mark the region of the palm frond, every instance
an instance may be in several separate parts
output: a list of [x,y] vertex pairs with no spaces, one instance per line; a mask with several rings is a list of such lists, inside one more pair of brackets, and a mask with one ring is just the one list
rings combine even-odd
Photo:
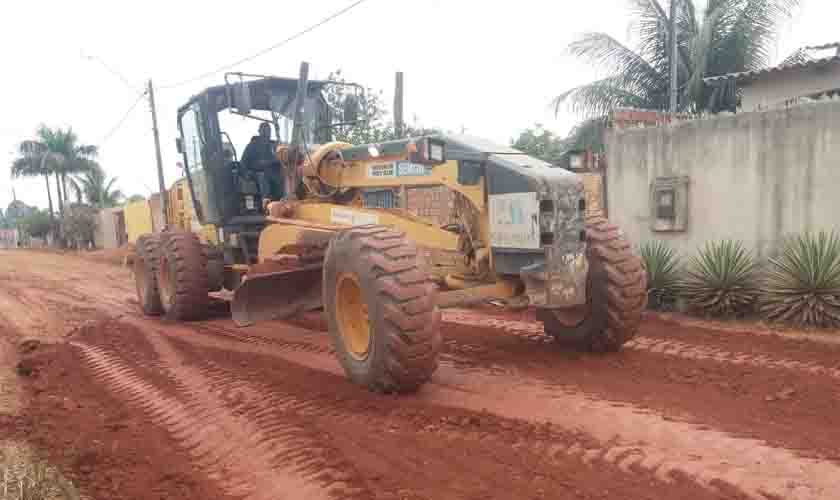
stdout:
[[595,151],[603,151],[604,147],[603,142],[603,135],[607,125],[607,118],[604,116],[584,120],[575,125],[564,140],[567,149],[583,150],[588,149]]
[[567,105],[573,112],[588,118],[598,117],[608,115],[610,111],[618,107],[633,107],[646,108],[657,107],[661,104],[643,95],[637,94],[622,87],[620,82],[609,77],[595,82],[571,89],[556,97],[553,101],[555,112],[559,113],[563,105]]
[[805,48],[800,48],[795,51],[785,58],[779,65],[788,65],[799,64],[809,62],[814,60],[814,59]]

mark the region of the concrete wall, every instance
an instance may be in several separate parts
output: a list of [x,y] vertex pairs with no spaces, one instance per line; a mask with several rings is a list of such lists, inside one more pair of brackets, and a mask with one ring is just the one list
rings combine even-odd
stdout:
[[94,242],[98,248],[112,249],[120,247],[120,238],[118,223],[118,215],[122,213],[123,209],[119,207],[115,208],[104,209],[99,211],[97,221],[97,228],[95,233]]
[[814,68],[805,68],[797,70],[787,70],[783,72],[775,72],[764,76],[758,80],[743,87],[742,102],[742,111],[748,112],[777,107],[792,99],[840,88],[840,63],[832,63],[826,66]]
[[[633,244],[655,239],[667,240],[682,252],[691,252],[711,239],[738,238],[762,256],[772,254],[783,236],[805,230],[840,229],[840,101],[823,101],[787,109],[724,116],[654,128],[611,131],[607,137],[607,193],[610,218],[622,227]],[[651,190],[656,177],[674,177],[688,176],[687,225],[685,232],[653,232]]]

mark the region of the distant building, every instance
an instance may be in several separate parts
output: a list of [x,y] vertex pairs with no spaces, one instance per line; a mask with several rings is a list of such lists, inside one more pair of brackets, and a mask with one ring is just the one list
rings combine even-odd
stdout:
[[0,249],[7,249],[14,248],[18,247],[19,241],[19,233],[17,229],[0,229]]
[[796,103],[818,98],[825,95],[840,95],[840,42],[813,47],[807,47],[799,51],[800,58],[796,61],[774,67],[705,78],[704,82],[708,85],[714,87],[734,86],[741,93],[740,111],[747,112],[785,107]]

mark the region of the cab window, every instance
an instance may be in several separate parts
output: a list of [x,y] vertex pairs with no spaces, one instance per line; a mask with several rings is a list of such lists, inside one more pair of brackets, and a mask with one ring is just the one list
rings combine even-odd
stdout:
[[201,119],[201,111],[198,102],[192,104],[182,116],[181,121],[181,127],[183,142],[184,153],[187,166],[191,171],[204,168],[203,153],[206,142],[204,134],[204,128]]

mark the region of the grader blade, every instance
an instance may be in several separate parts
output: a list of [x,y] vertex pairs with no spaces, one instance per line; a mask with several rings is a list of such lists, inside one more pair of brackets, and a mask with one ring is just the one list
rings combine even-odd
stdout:
[[231,307],[232,317],[237,326],[247,326],[259,321],[287,318],[299,313],[322,307],[322,267],[318,265],[293,270],[249,275],[243,283],[236,289]]

